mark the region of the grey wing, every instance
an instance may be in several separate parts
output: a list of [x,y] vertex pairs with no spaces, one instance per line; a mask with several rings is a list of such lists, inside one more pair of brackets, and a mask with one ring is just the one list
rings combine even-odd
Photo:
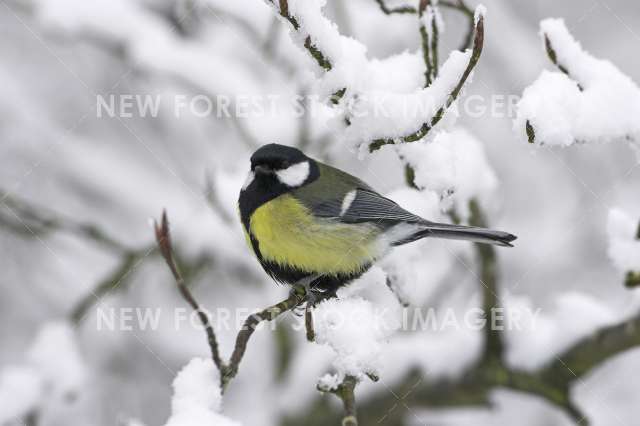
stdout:
[[[384,227],[393,225],[400,222],[425,223],[423,219],[405,210],[393,201],[381,195],[364,182],[357,178],[345,172],[319,162],[321,176],[325,177],[292,192],[292,195],[298,199],[318,217],[335,219],[345,223],[352,223],[375,222]],[[328,199],[327,194],[332,194]]]
[[341,199],[329,200],[310,206],[313,213],[318,217],[333,218],[348,223],[376,222],[382,225],[392,225],[399,222],[424,223],[424,219],[407,211],[391,200],[369,189],[357,188],[346,193]]

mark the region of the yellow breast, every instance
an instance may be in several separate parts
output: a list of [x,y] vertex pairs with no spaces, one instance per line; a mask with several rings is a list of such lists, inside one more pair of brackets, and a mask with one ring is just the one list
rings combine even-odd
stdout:
[[321,219],[313,217],[307,208],[290,195],[282,195],[259,207],[252,215],[250,221],[250,231],[259,243],[259,248],[263,258],[281,265],[294,267],[300,270],[331,275],[342,273],[350,274],[359,271],[375,260],[378,253],[376,238],[378,231],[372,224],[345,224],[329,219]]

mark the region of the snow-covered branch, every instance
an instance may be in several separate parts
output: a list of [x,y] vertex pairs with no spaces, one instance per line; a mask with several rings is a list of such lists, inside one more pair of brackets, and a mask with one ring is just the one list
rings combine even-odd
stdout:
[[[459,12],[465,15],[469,21],[469,29],[459,50],[463,51],[472,46],[473,35],[474,31],[474,11],[466,5],[463,0],[455,0],[451,1],[443,0],[439,0],[433,4],[435,5],[445,7]],[[393,7],[388,7],[385,0],[374,0],[379,6],[381,11],[387,15],[398,14],[420,14],[420,9],[422,9],[432,1],[429,0],[421,0],[417,9],[410,5],[404,5]]]
[[[583,425],[588,424],[588,419],[571,398],[571,389],[573,385],[580,382],[589,372],[629,349],[640,347],[640,313],[628,319],[601,329],[581,339],[562,352],[552,356],[553,361],[536,369],[526,371],[512,367],[501,357],[485,362],[486,357],[482,357],[456,379],[445,378],[437,381],[417,371],[409,371],[405,377],[396,384],[368,398],[359,404],[359,417],[362,424],[374,424],[382,418],[389,424],[401,424],[406,413],[401,410],[395,411],[388,408],[397,403],[395,395],[404,395],[402,402],[411,407],[429,407],[490,406],[490,395],[495,389],[502,388],[538,396],[562,410],[577,423]],[[295,420],[299,423],[312,426],[340,421],[341,414],[334,412],[335,419],[323,419],[323,423],[314,422],[314,418],[303,416]],[[485,349],[485,354],[492,350],[488,345]],[[312,407],[309,412],[314,412]]]
[[640,88],[611,62],[595,58],[583,49],[579,43],[571,36],[562,19],[546,19],[540,23],[543,46],[551,62],[558,68],[559,72],[543,71],[536,81],[526,88],[518,105],[517,117],[514,123],[514,130],[529,142],[540,145],[567,146],[577,143],[602,143],[616,141],[627,141],[635,144],[640,138],[640,124],[637,118],[640,113]]
[[431,5],[429,1],[421,1],[419,7],[419,15],[420,24],[419,28],[421,39],[423,59],[425,63],[425,87],[428,87],[438,77],[438,44],[440,31],[443,26],[442,18],[436,5]]
[[608,253],[610,258],[614,265],[621,273],[625,274],[625,287],[632,288],[640,286],[640,223],[638,223],[628,214],[622,210],[616,208],[609,211],[607,228],[609,236],[609,246]]
[[[434,105],[442,105],[415,131],[408,134],[378,138],[374,139],[368,146],[371,153],[385,145],[418,141],[425,137],[433,127],[437,125],[444,116],[446,111],[458,97],[465,83],[471,74],[479,59],[482,51],[484,40],[484,17],[481,12],[475,24],[475,35],[472,50],[459,55],[453,55],[458,52],[453,52],[440,71],[441,78],[432,82],[431,86],[425,88],[422,94],[443,101]],[[447,82],[440,81],[446,78]]]
[[222,414],[222,389],[220,383],[219,371],[210,359],[194,358],[179,372],[173,382],[173,395],[171,405],[171,415],[165,426],[185,426],[204,425],[227,426],[240,426],[240,423],[230,419]]
[[[420,140],[443,119],[447,110],[458,97],[477,63],[481,54],[484,40],[484,7],[478,7],[474,16],[474,35],[472,48],[464,52],[452,52],[439,71],[437,55],[438,23],[437,10],[424,1],[420,12],[424,53],[419,55],[426,67],[426,87],[410,93],[405,90],[388,91],[388,84],[383,84],[379,70],[381,62],[397,71],[405,62],[407,58],[391,57],[381,61],[368,60],[366,47],[358,41],[340,34],[335,25],[322,14],[324,2],[316,0],[307,2],[282,0],[279,4],[271,3],[279,15],[283,16],[293,27],[295,40],[308,51],[326,74],[321,78],[323,89],[334,105],[344,105],[346,129],[342,129],[346,143],[373,152],[385,145]],[[406,83],[398,81],[397,86]],[[378,114],[381,109],[386,114]]]

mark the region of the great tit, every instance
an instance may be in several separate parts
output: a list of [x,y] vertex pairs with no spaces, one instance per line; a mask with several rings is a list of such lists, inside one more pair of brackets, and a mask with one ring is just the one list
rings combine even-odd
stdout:
[[259,148],[251,157],[251,169],[239,195],[239,212],[247,241],[265,271],[276,281],[293,285],[301,283],[316,292],[333,294],[340,287],[360,276],[393,247],[412,242],[427,237],[450,238],[509,247],[516,236],[505,232],[473,227],[432,222],[406,211],[393,201],[383,196],[359,179],[343,171],[308,157],[297,148],[276,144],[268,144]]

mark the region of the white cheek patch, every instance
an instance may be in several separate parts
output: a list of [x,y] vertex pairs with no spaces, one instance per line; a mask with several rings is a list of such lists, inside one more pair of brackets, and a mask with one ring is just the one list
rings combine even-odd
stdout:
[[285,169],[276,172],[277,177],[280,182],[290,187],[296,187],[301,185],[308,179],[310,172],[310,165],[308,161],[305,161],[300,163],[295,164]]
[[255,173],[253,171],[249,171],[249,172],[245,181],[242,187],[242,190],[246,190],[248,187],[253,181],[255,177]]
[[357,194],[357,190],[352,190],[347,193],[344,198],[342,202],[341,207],[340,216],[344,216],[344,215],[348,210],[355,199]]

